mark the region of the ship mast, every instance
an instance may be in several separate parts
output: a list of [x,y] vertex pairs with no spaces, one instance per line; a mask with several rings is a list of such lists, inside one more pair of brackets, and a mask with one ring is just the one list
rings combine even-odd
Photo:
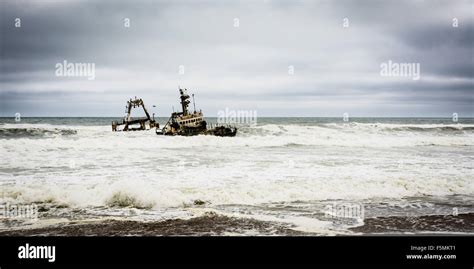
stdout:
[[189,99],[189,95],[187,93],[187,89],[179,89],[180,91],[180,96],[182,108],[182,111],[184,116],[188,115],[188,106],[190,102],[188,99]]

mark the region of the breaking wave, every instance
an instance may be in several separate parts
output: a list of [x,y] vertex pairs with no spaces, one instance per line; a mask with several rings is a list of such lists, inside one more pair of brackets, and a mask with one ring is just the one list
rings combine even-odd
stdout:
[[309,125],[287,124],[288,125],[270,124],[260,125],[255,127],[241,126],[240,131],[245,135],[284,135],[288,133],[300,133],[306,130],[312,131],[335,130],[343,132],[352,132],[356,131],[373,133],[374,132],[444,132],[448,133],[464,131],[474,131],[474,125],[470,124],[397,124],[375,123],[354,123],[333,123]]
[[240,126],[236,137],[227,138],[207,136],[183,137],[167,137],[155,135],[153,131],[135,132],[111,132],[110,126],[77,126],[38,124],[5,124],[0,127],[0,139],[30,138],[32,141],[23,140],[21,145],[15,145],[16,150],[24,146],[30,148],[49,148],[49,140],[44,138],[57,138],[54,143],[59,147],[71,147],[70,137],[74,137],[75,142],[82,144],[74,147],[78,150],[116,150],[118,147],[131,150],[138,149],[153,149],[158,150],[196,147],[235,148],[244,148],[318,146],[365,147],[385,148],[390,147],[431,146],[474,146],[474,124],[399,124],[377,123],[351,123],[287,124],[264,124],[256,126]]
[[[433,124],[419,125],[385,124],[365,124],[374,129],[379,129],[385,131],[390,131],[399,132],[403,131],[426,132],[443,132],[464,131],[474,131],[474,125],[453,124],[451,125],[437,125]],[[359,125],[361,124],[356,124]]]
[[152,208],[154,204],[152,203],[146,203],[142,201],[139,201],[134,195],[119,191],[120,192],[116,192],[107,200],[106,201],[106,205],[112,207],[119,207],[121,208],[126,207],[130,207],[144,209],[148,209]]
[[[390,174],[372,169],[373,176],[365,177],[364,172],[343,171],[340,176],[328,177],[324,175],[332,169],[344,170],[344,168],[338,167],[324,170],[320,169],[322,175],[307,173],[301,175],[299,180],[291,180],[293,175],[288,175],[287,179],[277,175],[264,177],[257,173],[248,172],[246,179],[236,180],[229,175],[221,174],[215,178],[204,173],[202,168],[196,168],[195,178],[188,181],[171,180],[164,177],[155,182],[151,179],[138,180],[134,179],[122,179],[112,183],[101,182],[100,177],[90,182],[79,175],[75,175],[75,180],[82,179],[81,185],[71,183],[72,179],[56,185],[52,183],[43,186],[32,184],[26,184],[22,186],[9,186],[3,185],[4,195],[0,202],[21,203],[52,203],[74,207],[105,206],[115,208],[159,209],[191,206],[198,201],[206,201],[206,204],[214,206],[229,204],[238,204],[255,205],[278,202],[316,201],[352,199],[359,200],[365,199],[414,197],[435,196],[464,195],[472,200],[474,190],[469,178],[458,173],[458,179],[450,178],[431,178],[410,176],[411,171],[399,177],[396,173]],[[243,168],[236,168],[231,174],[236,174]],[[425,172],[431,172],[426,167]]]
[[90,216],[121,216],[141,218],[147,220],[152,218],[187,217],[208,208],[218,209],[236,206],[236,212],[250,212],[256,215],[276,212],[273,207],[267,210],[267,204],[287,204],[299,201],[295,210],[281,213],[285,220],[298,216],[300,204],[308,204],[308,212],[314,212],[312,204],[327,201],[375,201],[389,199],[397,200],[418,196],[423,204],[428,197],[465,197],[463,204],[472,205],[474,194],[473,168],[474,126],[473,121],[456,124],[447,122],[432,124],[417,124],[412,121],[383,123],[373,122],[310,122],[298,123],[283,119],[271,122],[262,120],[257,126],[240,126],[236,137],[222,137],[204,136],[182,137],[157,136],[153,130],[140,132],[113,132],[105,120],[98,125],[85,125],[33,123],[0,124],[0,146],[3,156],[0,166],[0,203],[39,203],[50,211],[41,213],[62,217],[70,215],[78,219]]
[[52,129],[36,128],[0,128],[0,138],[42,138],[62,136],[68,136],[77,134],[77,130],[71,129],[60,129],[56,128]]
[[372,147],[383,147],[432,146],[469,146],[474,145],[474,125],[463,124],[441,125],[428,124],[422,125],[399,124],[355,123],[330,123],[326,124],[306,125],[287,125],[269,124],[252,127],[244,127],[240,128],[237,138],[227,142],[227,147],[234,144],[239,145],[262,147],[276,147],[283,146],[292,147],[305,145],[314,146]]

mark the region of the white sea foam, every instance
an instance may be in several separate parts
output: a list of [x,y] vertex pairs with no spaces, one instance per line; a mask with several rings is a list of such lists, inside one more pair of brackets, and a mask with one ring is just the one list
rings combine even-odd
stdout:
[[[473,164],[474,128],[473,124],[434,125],[368,124],[360,123],[338,124],[329,123],[309,126],[290,124],[271,124],[241,128],[237,137],[229,138],[207,136],[185,137],[156,136],[153,132],[111,132],[110,126],[75,126],[40,124],[3,124],[0,129],[25,129],[46,130],[48,134],[37,139],[31,136],[0,139],[3,158],[0,167],[0,182],[3,194],[2,201],[25,202],[37,202],[46,201],[80,207],[97,206],[135,206],[155,209],[191,206],[195,200],[205,201],[212,205],[238,204],[255,205],[265,203],[293,201],[310,201],[332,199],[370,199],[379,197],[394,198],[429,195],[461,195],[474,196]],[[118,197],[131,203],[112,203]],[[73,130],[66,133],[60,130]]]

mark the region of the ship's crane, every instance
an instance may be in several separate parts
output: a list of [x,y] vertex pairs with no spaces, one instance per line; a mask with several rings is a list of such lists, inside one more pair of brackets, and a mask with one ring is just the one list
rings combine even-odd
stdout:
[[[124,125],[121,131],[126,131],[147,130],[147,123],[149,129],[157,127],[158,129],[159,125],[155,120],[153,115],[153,119],[149,114],[146,108],[142,99],[135,97],[134,101],[131,99],[127,102],[126,111],[126,115],[121,122],[115,121],[112,122],[112,131],[119,131],[117,127]],[[138,108],[142,107],[146,117],[136,118],[132,118],[131,115],[132,108]],[[137,124],[140,126],[134,127],[132,126]]]

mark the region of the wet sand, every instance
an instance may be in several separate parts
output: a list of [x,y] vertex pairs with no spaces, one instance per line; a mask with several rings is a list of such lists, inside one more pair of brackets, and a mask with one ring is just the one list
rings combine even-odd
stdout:
[[[24,228],[0,231],[0,236],[214,236],[237,235],[257,235],[296,236],[317,236],[318,234],[295,231],[292,226],[280,223],[261,221],[254,219],[229,217],[211,213],[203,216],[190,219],[175,219],[163,221],[145,222],[121,220],[103,220],[83,222],[74,221],[69,223],[39,228]],[[459,214],[458,216],[446,215],[437,215],[410,217],[382,217],[365,219],[362,226],[348,228],[355,235],[392,234],[425,234],[429,233],[440,234],[469,233],[474,234],[474,214]]]
[[456,216],[452,215],[437,215],[408,217],[387,217],[369,218],[364,220],[364,225],[356,227],[350,228],[351,231],[367,234],[380,233],[421,233],[419,232],[428,233],[432,232],[435,233],[472,233],[474,236],[474,214],[470,213],[468,214],[460,214]]
[[42,228],[1,231],[0,236],[208,236],[231,235],[300,235],[303,233],[292,230],[281,224],[269,222],[265,222],[252,219],[227,217],[215,214],[207,214],[203,216],[185,220],[181,219],[175,219],[157,222],[144,222],[120,220],[109,220],[85,223],[77,223],[71,222],[67,224],[60,225]]

